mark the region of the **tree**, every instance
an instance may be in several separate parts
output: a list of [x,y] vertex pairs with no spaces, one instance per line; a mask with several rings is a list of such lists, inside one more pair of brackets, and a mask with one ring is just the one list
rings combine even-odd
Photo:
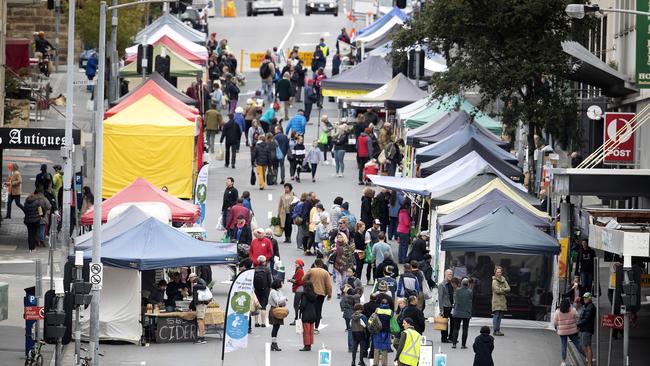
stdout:
[[[577,118],[577,106],[575,97],[570,87],[569,76],[572,70],[572,63],[560,46],[563,41],[579,38],[592,23],[588,21],[573,23],[564,10],[567,4],[582,1],[550,0],[455,0],[453,1],[426,1],[423,12],[407,23],[407,27],[394,36],[393,50],[407,49],[416,45],[423,45],[432,51],[441,53],[446,57],[448,69],[446,73],[435,74],[431,81],[436,96],[456,95],[465,90],[479,88],[481,93],[480,109],[500,97],[505,103],[503,122],[510,131],[520,121],[528,124],[529,182],[533,182],[533,165],[534,135],[546,131],[566,146],[576,132]],[[395,52],[394,57],[403,58],[403,53]]]
[[[95,48],[98,48],[99,38],[99,16],[100,0],[87,0],[76,10],[75,25],[76,31],[85,45]],[[133,40],[138,31],[142,29],[144,24],[144,5],[139,5],[122,9],[118,9],[118,25],[117,50],[120,55],[124,54],[125,49],[133,44]],[[111,11],[109,11],[106,18],[106,35],[107,43],[110,39],[111,23]],[[122,0],[118,3],[132,2],[134,0]],[[109,7],[112,2],[108,1]]]

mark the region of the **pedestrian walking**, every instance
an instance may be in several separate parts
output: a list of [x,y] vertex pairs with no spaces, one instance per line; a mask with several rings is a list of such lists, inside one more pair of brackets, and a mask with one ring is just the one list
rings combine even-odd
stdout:
[[210,97],[211,105],[211,107],[220,113],[225,105],[225,102],[223,92],[221,89],[220,85],[218,82],[214,82],[213,85],[213,91]]
[[13,163],[11,166],[11,175],[9,181],[10,186],[5,219],[11,219],[11,210],[12,202],[15,202],[17,207],[24,211],[24,207],[20,202],[22,191],[22,176],[20,172],[18,164]]
[[474,359],[473,366],[495,366],[492,358],[492,353],[494,349],[494,338],[490,334],[490,328],[487,326],[482,326],[480,330],[480,335],[475,338],[473,345],[473,349],[475,353]]
[[41,219],[45,212],[45,205],[37,191],[35,191],[27,197],[23,208],[24,214],[24,223],[27,228],[29,253],[33,253],[37,245],[38,239],[38,234],[41,223]]
[[35,182],[35,186],[37,189],[40,187],[42,188],[41,192],[43,192],[48,189],[51,188],[53,178],[51,174],[47,171],[47,166],[46,164],[42,164],[40,168],[40,172],[36,177]]
[[592,337],[594,333],[596,316],[596,308],[592,301],[592,293],[586,292],[583,296],[584,307],[580,314],[580,316],[577,325],[580,331],[580,343],[583,348],[583,352],[586,357],[586,362],[587,366],[592,366],[593,362]]
[[289,134],[290,131],[294,132],[299,135],[304,136],[305,132],[306,120],[304,115],[305,113],[303,109],[299,109],[296,114],[289,120],[285,129],[285,134]]
[[345,152],[346,152],[345,148],[348,143],[348,128],[346,124],[342,124],[338,126],[336,135],[334,138],[334,152],[335,168],[337,177],[343,177],[344,169],[345,167],[344,162]]
[[363,189],[361,201],[361,207],[360,218],[362,222],[364,222],[365,226],[369,228],[373,225],[372,210],[372,202],[374,195],[374,189],[367,187]]
[[306,280],[304,284],[304,290],[301,297],[300,306],[300,310],[303,329],[303,347],[299,351],[311,351],[311,345],[314,344],[314,336],[316,324],[320,321],[319,310],[319,306],[320,296],[315,292],[315,288],[311,281]]
[[397,296],[405,298],[412,296],[418,297],[422,290],[422,286],[417,275],[412,272],[412,268],[409,262],[404,265],[404,270],[398,281],[397,292]]
[[[372,334],[372,343],[374,347],[374,365],[379,366],[388,366],[388,353],[391,349],[391,344],[390,321],[393,315],[392,307],[387,299],[382,299],[379,307],[375,311],[381,324],[381,329],[377,332]],[[369,322],[372,323],[372,316]]]
[[384,262],[385,257],[392,256],[391,249],[390,245],[385,242],[385,234],[381,232],[378,236],[378,242],[373,245],[372,250],[372,254],[374,269],[374,277],[377,279],[384,277],[384,271],[380,272],[379,269],[380,265]]
[[454,301],[454,289],[451,282],[453,273],[449,268],[445,272],[445,277],[438,287],[438,302],[440,309],[439,316],[443,317],[447,319],[447,330],[441,330],[441,343],[450,343],[448,329],[451,329],[449,325],[453,320],[452,317],[452,312]]
[[560,307],[556,310],[553,318],[553,322],[557,333],[560,337],[561,343],[561,366],[566,366],[566,355],[569,338],[573,342],[577,349],[582,352],[577,325],[578,315],[574,307],[572,307],[569,299],[565,298],[560,301]]
[[251,219],[251,210],[244,206],[244,200],[243,196],[238,198],[235,204],[228,209],[227,218],[225,227],[230,237],[233,237],[233,233],[237,225],[237,221],[241,218],[245,219],[246,225],[250,225]]
[[[366,247],[371,244],[366,242],[366,235],[365,224],[361,221],[355,225],[355,231],[351,235],[351,241],[353,241],[355,248],[354,259],[355,257],[355,268],[354,273],[356,278],[361,278],[363,267],[366,262]],[[367,270],[370,271],[370,266]]]
[[302,295],[304,291],[304,279],[303,281],[304,273],[304,261],[301,259],[296,259],[294,263],[295,265],[295,269],[294,274],[291,279],[288,280],[288,282],[292,283],[292,291],[294,294],[293,309],[294,307],[294,321],[289,324],[291,326],[295,326],[295,322],[298,318],[300,313],[300,302]]
[[303,137],[298,134],[295,138],[295,144],[291,150],[291,154],[289,159],[290,163],[290,172],[291,180],[296,180],[299,184],[300,180],[299,174],[302,168],[303,163],[305,156],[305,147],[303,143]]
[[214,146],[215,140],[217,133],[221,130],[223,123],[223,117],[220,112],[213,108],[211,108],[206,111],[205,116],[205,130],[208,149],[209,154],[214,154]]
[[359,366],[365,366],[363,359],[366,357],[367,339],[366,331],[368,323],[368,318],[363,314],[364,306],[361,304],[354,304],[354,312],[351,317],[350,322],[350,330],[352,337],[352,366],[357,366],[356,361],[357,350],[359,355]]
[[264,134],[258,136],[257,144],[254,147],[252,160],[256,170],[257,178],[258,183],[260,190],[264,190],[266,183],[266,175],[268,167],[271,165],[271,158]]
[[422,260],[427,253],[429,252],[427,248],[427,243],[429,239],[429,232],[425,230],[421,232],[416,239],[412,242],[411,247],[406,259],[407,262],[416,261],[418,262]]
[[277,100],[281,103],[284,111],[284,119],[287,120],[289,119],[289,110],[291,105],[293,94],[293,89],[291,85],[289,72],[284,72],[281,80],[279,80],[276,86],[276,96]]
[[421,333],[414,329],[414,320],[409,317],[407,317],[402,320],[401,324],[403,331],[400,337],[399,343],[396,349],[395,361],[398,362],[398,366],[418,366],[420,355]]
[[306,291],[306,283],[307,281],[311,282],[313,290],[317,296],[316,305],[316,317],[315,324],[316,334],[318,330],[322,316],[322,309],[325,298],[331,301],[332,293],[332,280],[328,271],[322,267],[325,266],[322,259],[318,258],[314,262],[314,266],[306,273],[304,278],[305,284],[305,293]]
[[[243,113],[244,117],[245,125],[245,131],[249,131],[251,127],[254,120],[258,120],[258,124],[262,123],[261,124],[262,129],[267,132],[270,125],[270,121],[259,121],[262,114],[262,108],[258,106],[254,99],[247,99],[246,106]],[[248,135],[246,137],[246,143],[248,147],[251,141]]]
[[[270,292],[273,281],[271,272],[267,264],[267,260],[264,255],[260,255],[257,257],[251,257],[254,261],[254,267],[255,265],[253,284],[255,296],[256,296],[261,307],[259,314],[255,316],[255,327],[266,327],[267,321],[267,313],[266,309],[268,304]],[[257,236],[257,229],[256,234]]]
[[373,156],[373,145],[372,140],[369,135],[372,131],[371,127],[367,129],[359,135],[356,142],[356,146],[358,174],[358,185],[364,185],[363,172],[366,164]]
[[397,230],[399,219],[399,212],[405,199],[403,194],[401,191],[391,190],[389,199],[388,204],[389,217],[388,228],[388,240],[398,240],[398,235]]
[[286,134],[283,133],[281,126],[275,126],[274,129],[275,134],[274,138],[277,145],[276,154],[278,169],[280,173],[280,177],[281,179],[280,184],[285,184],[285,159],[289,151],[289,139]]
[[461,322],[463,331],[461,345],[461,349],[467,349],[466,344],[469,324],[472,313],[472,309],[473,295],[472,291],[469,287],[469,278],[463,278],[461,282],[461,288],[456,291],[455,296],[452,313],[452,327],[451,334],[452,348],[456,348],[458,342],[458,338]]
[[398,319],[399,323],[400,321],[406,318],[411,318],[413,322],[411,324],[416,331],[421,334],[424,334],[426,323],[426,319],[422,310],[418,308],[418,300],[416,296],[411,296],[406,299],[407,301],[406,307],[402,310],[400,319]]
[[576,274],[579,274],[581,286],[584,292],[593,292],[592,287],[593,280],[594,276],[594,258],[596,258],[596,254],[594,250],[590,248],[587,239],[582,239],[578,255],[576,270]]
[[260,264],[258,260],[261,256],[265,257],[264,264],[268,264],[273,256],[273,247],[272,243],[265,235],[265,231],[261,228],[257,228],[254,232],[254,238],[251,243],[249,250],[249,258],[253,261],[253,265],[256,267]]
[[410,213],[411,209],[411,205],[409,200],[405,200],[402,205],[399,211],[398,217],[398,221],[397,232],[399,240],[398,255],[398,261],[401,265],[407,262],[407,255],[409,246],[410,236],[410,230],[412,226],[412,222]]
[[93,49],[90,56],[88,59],[84,68],[85,70],[85,74],[87,77],[89,82],[86,88],[87,92],[93,93],[94,89],[93,80],[96,75],[98,66],[98,57],[96,52]]
[[222,223],[225,230],[228,222],[228,213],[230,208],[236,204],[239,197],[238,190],[234,186],[234,177],[227,177],[225,183],[226,187],[224,191],[222,209],[222,218],[223,222]]
[[388,204],[390,197],[390,190],[385,188],[372,199],[371,206],[372,218],[375,220],[379,220],[380,224],[380,230],[386,233],[389,221],[389,213]]
[[266,54],[264,59],[260,66],[260,76],[262,80],[261,88],[265,98],[267,104],[273,103],[274,98],[273,85],[273,81],[275,74],[275,64],[273,63],[271,55]]
[[313,104],[318,102],[318,97],[314,85],[314,79],[308,79],[303,91],[304,95],[303,97],[304,109],[305,113],[304,114],[306,121],[309,122],[311,114],[313,108]]
[[277,343],[277,337],[280,327],[280,326],[284,324],[284,318],[279,318],[275,316],[276,309],[285,308],[287,300],[281,290],[282,286],[282,282],[277,279],[272,282],[271,289],[269,297],[269,304],[270,308],[269,315],[269,324],[272,325],[271,340],[272,340],[271,347],[271,351],[281,351]]
[[191,273],[188,278],[192,291],[192,304],[196,312],[197,332],[197,339],[194,344],[206,344],[205,335],[205,320],[204,322],[207,306],[212,301],[210,300],[200,301],[198,295],[199,291],[207,290],[211,292],[207,285],[206,281],[202,278],[198,277],[196,273]]
[[[306,162],[309,164],[311,172],[312,182],[315,182],[315,178],[318,166],[321,161],[323,161],[323,155],[321,151],[318,147],[318,141],[313,141],[312,146],[306,155]],[[298,177],[300,173],[299,171]]]
[[510,291],[510,287],[506,279],[502,274],[503,270],[501,266],[495,266],[495,274],[492,278],[492,301],[493,323],[493,335],[497,336],[501,336],[505,335],[500,330],[501,320],[505,311],[507,310],[507,301],[506,296]]
[[226,75],[225,88],[225,92],[228,97],[229,103],[229,110],[228,108],[229,113],[234,113],[237,107],[240,90],[233,79],[231,74]]
[[285,236],[284,243],[291,243],[292,225],[292,204],[297,200],[293,192],[293,188],[290,183],[286,183],[283,185],[284,191],[282,195],[281,195],[278,207],[278,216],[280,220],[280,225],[283,229],[284,234]]
[[234,115],[229,113],[229,121],[224,125],[220,140],[221,144],[225,141],[225,166],[227,169],[230,165],[235,170],[236,156],[239,149],[242,131],[239,126],[234,120]]
[[345,323],[348,342],[348,351],[352,352],[353,343],[351,327],[350,325],[352,316],[354,312],[355,305],[360,304],[360,299],[363,293],[363,287],[354,288],[348,284],[345,284],[342,290],[342,295],[340,301],[340,308],[342,312],[343,319]]
[[354,249],[355,251],[354,243],[349,242],[348,237],[342,233],[338,233],[335,240],[335,250],[336,256],[334,264],[334,268],[336,281],[336,288],[337,298],[340,297],[341,291],[342,288],[347,279],[347,268],[354,268]]

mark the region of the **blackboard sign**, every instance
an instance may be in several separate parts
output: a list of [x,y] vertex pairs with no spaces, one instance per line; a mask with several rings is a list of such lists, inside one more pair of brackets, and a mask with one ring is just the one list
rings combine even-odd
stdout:
[[195,321],[189,321],[176,317],[160,317],[158,320],[156,334],[156,343],[169,343],[192,342],[196,341],[197,331],[197,327]]

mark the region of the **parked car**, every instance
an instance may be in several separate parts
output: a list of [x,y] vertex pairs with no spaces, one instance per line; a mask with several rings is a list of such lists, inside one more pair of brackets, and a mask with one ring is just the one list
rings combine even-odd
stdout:
[[277,16],[282,16],[284,12],[284,0],[248,0],[247,3],[247,16],[256,16],[259,14],[267,13],[271,13]]
[[308,0],[305,5],[305,15],[308,16],[314,13],[329,13],[335,15],[333,16],[338,16],[339,5],[338,4],[338,0]]

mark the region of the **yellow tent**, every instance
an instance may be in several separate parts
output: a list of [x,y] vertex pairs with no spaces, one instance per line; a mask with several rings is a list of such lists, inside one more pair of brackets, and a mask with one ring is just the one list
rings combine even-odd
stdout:
[[438,207],[437,209],[437,213],[442,215],[449,214],[475,201],[489,193],[491,191],[495,189],[499,190],[535,215],[541,217],[550,219],[547,213],[539,210],[532,205],[506,184],[498,178],[496,178],[475,191],[460,199]]
[[192,173],[195,125],[153,96],[148,95],[104,121],[103,182],[102,197],[109,198],[138,178],[143,178],[158,187],[167,186],[170,194],[180,198],[192,198]]

